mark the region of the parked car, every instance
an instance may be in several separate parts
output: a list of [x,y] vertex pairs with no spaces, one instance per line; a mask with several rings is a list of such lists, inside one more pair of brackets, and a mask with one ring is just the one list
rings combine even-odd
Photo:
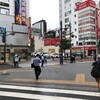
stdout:
[[51,57],[58,58],[59,58],[59,54],[57,53],[53,53],[55,54],[51,55]]
[[50,58],[50,55],[46,53],[42,55],[48,59]]

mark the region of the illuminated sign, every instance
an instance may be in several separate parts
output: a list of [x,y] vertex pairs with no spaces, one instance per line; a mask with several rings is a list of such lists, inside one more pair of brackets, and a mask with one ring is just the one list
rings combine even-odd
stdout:
[[0,27],[0,36],[4,35],[5,33],[6,35],[6,28],[4,27]]
[[21,0],[21,23],[22,25],[26,25],[26,4],[25,0]]
[[8,3],[0,2],[0,6],[10,7],[9,6],[9,4]]
[[16,24],[20,24],[20,0],[15,0],[15,22]]

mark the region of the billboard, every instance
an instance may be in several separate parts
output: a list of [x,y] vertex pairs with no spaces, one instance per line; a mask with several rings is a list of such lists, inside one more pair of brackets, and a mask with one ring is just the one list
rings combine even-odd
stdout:
[[20,24],[20,0],[15,0],[15,22],[16,24]]
[[26,25],[26,0],[21,0],[21,23],[22,25]]
[[31,45],[31,17],[29,17],[28,20],[28,45]]

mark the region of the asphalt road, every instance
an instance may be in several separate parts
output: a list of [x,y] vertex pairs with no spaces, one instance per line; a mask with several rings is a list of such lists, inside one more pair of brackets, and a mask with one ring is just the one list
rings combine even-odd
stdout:
[[[70,63],[66,63],[63,65],[59,65],[59,63],[55,62],[51,62],[48,64],[46,66],[46,63],[42,69],[42,72],[38,81],[35,80],[34,69],[31,69],[30,67],[30,63],[32,62],[26,62],[28,63],[19,64],[21,65],[20,68],[13,68],[13,65],[10,69],[8,68],[4,68],[0,70],[0,84],[11,85],[15,85],[14,87],[16,87],[16,85],[20,86],[30,87],[35,87],[39,88],[39,91],[37,92],[32,92],[32,94],[37,95],[39,95],[40,98],[42,94],[44,98],[46,96],[51,96],[49,97],[54,99],[53,100],[56,100],[55,98],[55,94],[57,98],[57,100],[60,100],[71,100],[75,98],[79,98],[76,100],[82,100],[81,98],[93,100],[99,100],[100,98],[98,97],[98,89],[97,89],[95,81],[90,74],[90,73],[92,66],[91,67],[92,62],[86,62]],[[4,92],[6,92],[10,94],[13,92],[17,92],[21,94],[22,93],[26,93],[25,90],[20,91],[15,89],[12,90],[11,88],[9,89],[5,89],[6,86],[4,86],[4,89],[0,88],[1,92],[0,94],[2,94],[3,91],[5,95],[1,95],[0,98],[0,100],[29,100],[27,97],[23,99],[22,97],[18,96],[18,94],[14,95],[14,97],[10,96],[6,96],[8,95]],[[63,93],[55,93],[60,90],[56,90],[54,93],[53,90],[50,94],[49,89],[55,89],[68,90],[69,93],[65,94],[65,92]],[[46,88],[47,92],[45,91],[40,92],[41,87],[42,88]],[[78,92],[76,91],[80,91],[81,94],[73,94],[73,90],[76,93]],[[87,93],[86,97],[85,94],[83,96],[83,92],[89,92],[91,93]],[[31,99],[33,100],[38,100],[39,98],[37,97],[35,98]],[[60,97],[65,97],[61,99],[60,98]],[[30,95],[30,90],[28,92]],[[94,94],[93,96],[91,92],[94,92],[92,93]],[[42,100],[46,100],[44,99],[39,99]],[[95,94],[96,92],[97,94]]]

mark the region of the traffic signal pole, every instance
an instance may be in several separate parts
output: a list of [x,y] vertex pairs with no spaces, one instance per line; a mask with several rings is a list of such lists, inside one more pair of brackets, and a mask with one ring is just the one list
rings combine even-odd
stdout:
[[61,44],[60,44],[61,56],[63,56],[62,44],[62,21],[61,20],[60,25],[61,37]]
[[6,63],[6,35],[4,35],[5,40],[4,43],[4,63]]

